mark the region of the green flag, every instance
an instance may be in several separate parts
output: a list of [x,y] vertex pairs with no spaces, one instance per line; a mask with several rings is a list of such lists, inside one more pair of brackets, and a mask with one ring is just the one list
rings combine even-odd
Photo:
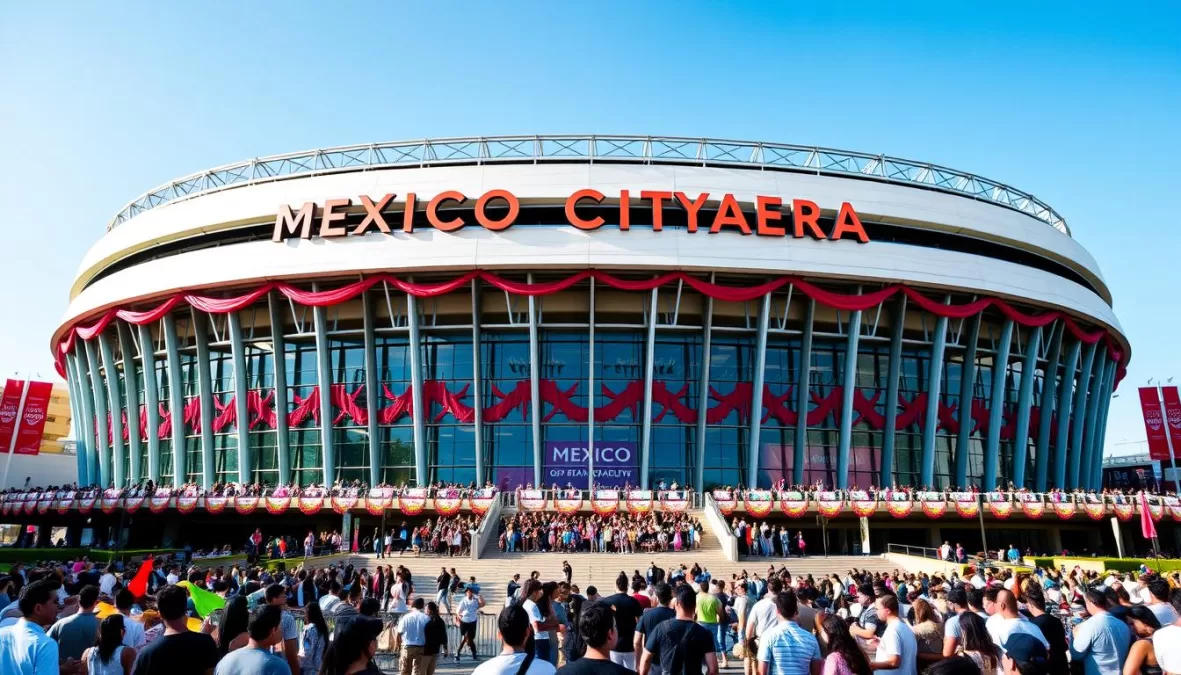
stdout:
[[182,581],[177,585],[187,588],[192,599],[195,610],[202,618],[207,617],[213,610],[224,608],[225,604],[225,599],[212,592],[203,589],[195,585],[188,581]]

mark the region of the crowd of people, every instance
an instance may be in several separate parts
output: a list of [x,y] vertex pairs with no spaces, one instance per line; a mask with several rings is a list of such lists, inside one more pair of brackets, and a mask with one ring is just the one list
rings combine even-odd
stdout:
[[464,484],[440,481],[424,486],[415,486],[404,483],[398,485],[379,483],[371,488],[368,483],[359,480],[347,481],[338,480],[330,485],[312,483],[307,485],[261,483],[216,482],[209,490],[203,489],[198,483],[188,482],[178,485],[160,483],[147,479],[119,486],[110,482],[106,487],[96,484],[85,485],[71,484],[41,486],[33,486],[30,479],[26,479],[23,487],[13,487],[0,491],[0,496],[11,494],[82,493],[100,493],[106,490],[120,490],[122,496],[150,498],[160,490],[167,490],[170,495],[178,495],[210,497],[301,497],[365,497],[378,488],[389,491],[390,496],[399,496],[407,494],[409,490],[424,488],[427,497],[444,496],[465,497],[478,491],[492,494],[498,491],[494,483],[486,482],[482,487],[474,482]]
[[474,515],[457,515],[453,516],[440,516],[434,519],[427,519],[421,524],[412,526],[403,521],[398,527],[389,529],[383,534],[375,527],[372,537],[367,537],[362,544],[362,550],[371,550],[380,558],[389,556],[396,551],[400,555],[409,551],[417,556],[426,553],[453,557],[469,555],[473,539],[473,532],[479,527],[479,517]]
[[[130,565],[99,565],[84,559],[62,562],[43,562],[31,568],[16,563],[0,580],[0,673],[7,675],[44,675],[50,673],[97,675],[182,675],[193,673],[224,675],[331,675],[376,674],[377,638],[402,655],[402,673],[430,675],[440,657],[458,656],[461,648],[468,646],[476,659],[475,626],[484,603],[474,575],[463,580],[455,567],[446,568],[420,591],[409,568],[378,565],[373,571],[348,565],[271,570],[244,566],[199,568],[161,559]],[[462,636],[452,651],[441,607]]]
[[744,572],[728,580],[713,578],[702,568],[664,570],[654,565],[645,574],[620,572],[614,594],[602,597],[593,586],[580,594],[567,563],[564,580],[543,582],[535,571],[524,583],[516,575],[507,588],[508,600],[498,619],[505,646],[501,655],[477,668],[476,675],[548,675],[556,670],[559,675],[649,673],[715,673],[732,659],[741,662],[745,675],[868,675],[873,672],[891,675],[1042,675],[1074,673],[1089,675],[1181,675],[1181,573],[1162,575],[1145,568],[1135,573],[1040,569],[1030,572],[975,569],[966,577],[894,572],[890,574],[854,570],[825,577],[792,576],[785,566],[768,568],[765,577]]
[[689,551],[699,549],[704,531],[701,522],[690,514],[683,512],[650,512],[643,514],[617,513],[609,516],[536,512],[519,512],[514,515],[503,517],[500,522],[499,545],[501,551],[550,552],[619,552],[626,553],[649,552]]

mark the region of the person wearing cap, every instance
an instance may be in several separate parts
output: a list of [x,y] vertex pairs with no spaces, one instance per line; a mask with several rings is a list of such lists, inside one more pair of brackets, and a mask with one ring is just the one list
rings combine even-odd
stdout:
[[270,653],[270,649],[283,641],[282,628],[282,609],[273,605],[265,605],[254,610],[248,624],[249,643],[246,647],[229,653],[217,665],[214,675],[291,675],[290,667],[284,659]]
[[426,628],[430,618],[422,611],[425,605],[423,598],[419,597],[414,600],[410,611],[401,617],[397,626],[397,636],[395,642],[395,651],[401,651],[401,662],[400,671],[402,675],[409,675],[423,672],[424,666],[423,662],[424,648],[426,641]]
[[1116,619],[1107,611],[1108,603],[1104,592],[1097,589],[1089,589],[1085,594],[1085,606],[1090,618],[1075,627],[1073,633],[1073,641],[1069,648],[1071,659],[1083,662],[1085,675],[1119,675],[1128,654],[1130,643],[1130,630],[1126,624]]
[[1002,671],[1004,675],[1049,675],[1049,662],[1048,653],[1044,645],[1034,636],[1027,633],[1015,633],[1009,635],[1008,639],[1001,645],[1002,657]]

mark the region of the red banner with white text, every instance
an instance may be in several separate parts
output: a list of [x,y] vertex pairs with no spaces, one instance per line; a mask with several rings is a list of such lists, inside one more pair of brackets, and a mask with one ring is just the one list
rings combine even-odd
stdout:
[[46,382],[31,381],[29,385],[18,431],[15,448],[15,454],[35,455],[39,453],[43,432],[47,419],[48,404],[51,396],[53,384]]
[[20,380],[7,379],[2,396],[0,396],[0,454],[7,454],[15,427],[20,399],[24,382]]
[[1181,397],[1176,386],[1162,387],[1163,400],[1165,409],[1165,424],[1167,432],[1172,441],[1174,452],[1181,446]]
[[1169,452],[1167,434],[1161,412],[1157,391],[1156,387],[1140,387],[1139,392],[1141,405],[1147,436],[1150,458],[1154,460],[1170,460]]

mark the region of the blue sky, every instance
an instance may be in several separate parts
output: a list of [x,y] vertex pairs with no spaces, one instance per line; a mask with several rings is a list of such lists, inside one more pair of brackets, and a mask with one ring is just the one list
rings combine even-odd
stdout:
[[68,286],[78,262],[112,215],[131,197],[177,176],[248,157],[340,144],[425,137],[519,133],[628,133],[705,136],[811,144],[896,155],[968,170],[1030,191],[1063,213],[1078,240],[1096,255],[1115,296],[1115,308],[1134,346],[1131,368],[1112,409],[1106,449],[1122,453],[1141,450],[1144,433],[1133,388],[1151,377],[1181,376],[1181,357],[1175,347],[1181,324],[1175,301],[1181,240],[1174,222],[1181,152],[1181,11],[1176,3],[825,3],[823,8],[790,8],[794,3],[602,2],[488,3],[0,3],[0,192],[7,223],[0,259],[0,372],[52,372],[48,338],[66,306]]

